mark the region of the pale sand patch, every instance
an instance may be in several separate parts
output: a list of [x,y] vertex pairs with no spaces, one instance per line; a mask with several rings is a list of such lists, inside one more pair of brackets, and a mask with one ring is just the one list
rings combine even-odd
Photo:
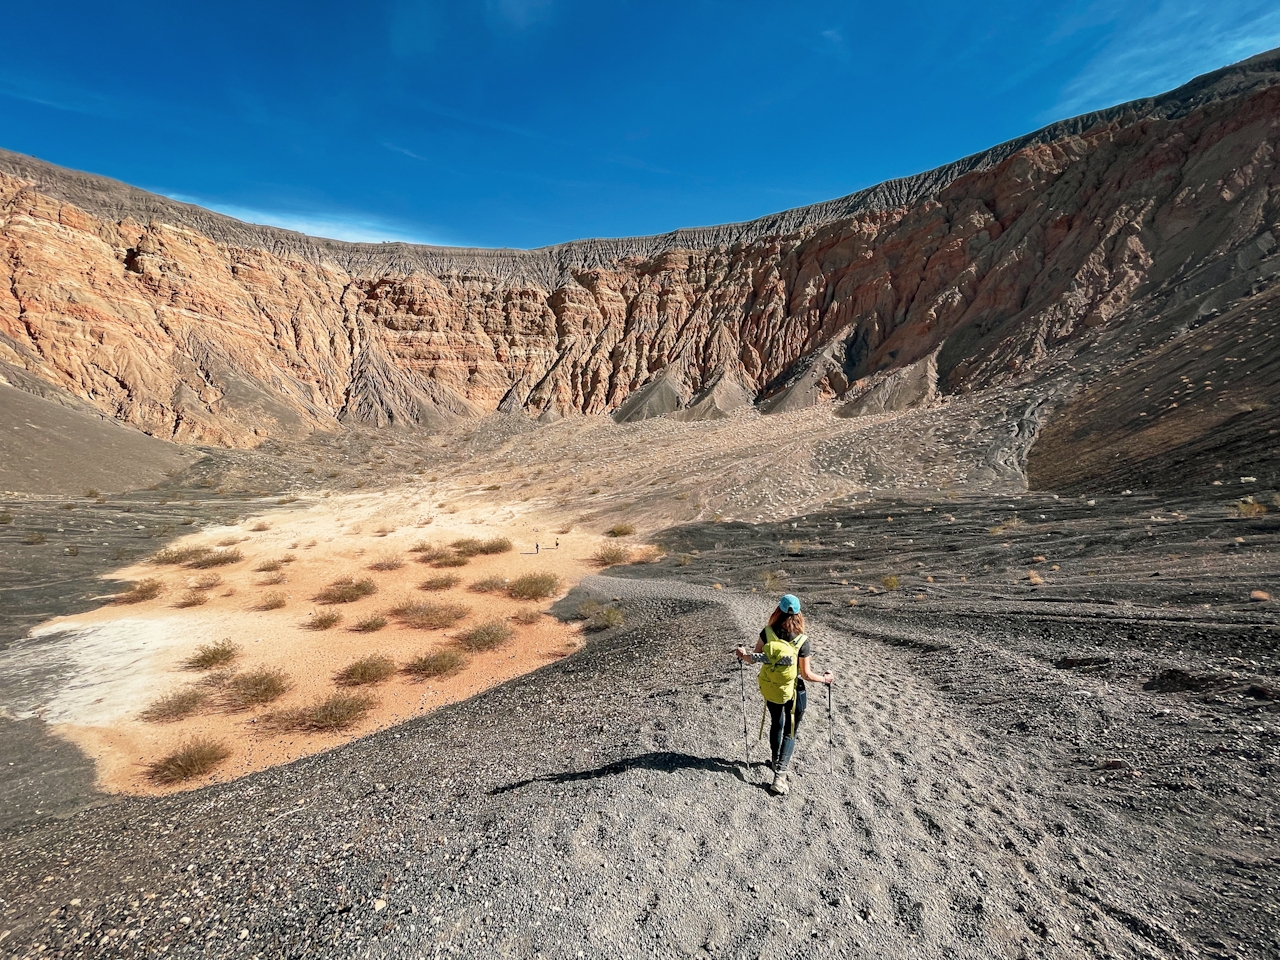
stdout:
[[[537,668],[574,650],[580,641],[580,629],[545,615],[536,623],[523,626],[511,618],[529,607],[545,611],[555,599],[519,602],[502,593],[476,593],[466,588],[482,578],[549,571],[561,578],[560,596],[594,567],[589,559],[608,538],[580,531],[559,533],[529,504],[487,504],[446,514],[415,492],[397,491],[326,498],[300,508],[249,518],[236,526],[211,528],[173,544],[213,546],[235,538],[244,560],[208,571],[140,563],[113,575],[124,579],[160,578],[166,587],[158,599],[132,606],[112,605],[45,624],[11,654],[48,665],[52,648],[64,677],[46,699],[25,712],[43,717],[96,761],[99,787],[110,792],[157,794],[230,779],[300,757],[417,716]],[[359,725],[340,733],[282,732],[261,721],[267,712],[313,703],[338,689],[333,674],[357,658],[380,653],[402,665],[419,654],[455,644],[453,637],[494,617],[508,622],[516,636],[497,650],[471,655],[466,669],[450,678],[418,682],[400,673],[380,684],[355,689],[372,693],[379,703]],[[187,719],[169,723],[144,722],[138,715],[157,698],[201,681],[205,674],[182,667],[199,645],[225,639],[242,648],[234,669],[276,668],[288,674],[292,689],[271,705],[233,713],[211,704]],[[158,788],[147,779],[146,767],[196,735],[225,740],[233,755],[212,773],[174,788]],[[461,568],[440,569],[418,562],[408,548],[423,540],[443,545],[464,537],[512,539],[514,551],[473,558]],[[386,612],[400,599],[461,603],[471,611],[457,626],[442,630],[406,629]],[[321,606],[311,598],[342,575],[375,581],[378,592],[352,603]],[[177,598],[209,572],[222,577],[203,605],[176,609]],[[325,631],[306,629],[311,614],[326,609],[342,613],[341,624]],[[430,576],[456,573],[462,582],[447,591],[422,591],[417,585]],[[283,584],[264,584],[273,574],[253,571],[262,561],[286,559]],[[388,626],[370,634],[349,629],[359,620],[374,614],[386,614]],[[388,554],[406,561],[398,570],[373,571],[368,566]],[[284,595],[284,608],[266,611],[256,609],[272,591]]]

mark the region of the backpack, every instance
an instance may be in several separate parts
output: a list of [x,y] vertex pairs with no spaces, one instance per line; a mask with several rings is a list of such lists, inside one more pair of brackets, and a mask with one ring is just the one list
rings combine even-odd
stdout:
[[767,701],[779,704],[787,703],[795,697],[798,668],[799,651],[807,637],[803,633],[791,641],[784,640],[775,633],[771,627],[765,627],[765,643],[762,649],[764,661],[758,676],[758,683],[762,694]]

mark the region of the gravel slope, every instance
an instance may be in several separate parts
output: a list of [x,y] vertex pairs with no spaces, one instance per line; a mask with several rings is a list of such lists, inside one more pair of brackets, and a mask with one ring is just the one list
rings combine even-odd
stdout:
[[[1236,691],[1275,682],[1275,614],[1246,605],[1198,617],[1165,605],[1148,585],[1144,609],[1060,585],[1037,600],[1025,588],[939,576],[922,601],[895,591],[836,606],[853,589],[839,567],[890,559],[902,569],[920,532],[940,521],[917,505],[897,503],[894,537],[870,547],[868,507],[760,527],[709,524],[670,533],[699,554],[591,580],[563,605],[572,610],[585,592],[625,607],[627,625],[592,639],[579,654],[427,718],[229,785],[158,801],[122,800],[60,820],[17,825],[0,837],[1,948],[10,955],[366,956],[640,956],[1097,957],[1280,956],[1276,935],[1275,713],[1265,696]],[[797,752],[795,790],[783,800],[768,795],[760,743],[744,767],[739,677],[727,651],[767,613],[768,601],[749,586],[784,550],[790,586],[808,599],[822,666],[840,677],[832,724],[816,697]],[[1082,503],[1063,501],[1044,524],[1012,528],[1005,549],[1028,550],[1054,529],[1096,543],[1091,562],[1124,590],[1117,565],[1164,560],[1168,542],[1124,544],[1120,514],[1150,507],[1116,500],[1109,515],[1090,521]],[[1193,677],[1219,677],[1207,692],[1143,690],[1143,681],[1176,661]],[[1192,512],[1176,535],[1203,546],[1197,582],[1213,590],[1212,540]],[[1254,530],[1252,576],[1275,577],[1274,529]],[[976,536],[1002,503],[951,504],[960,526]],[[1260,657],[1231,675],[1208,672],[1213,662],[1250,648]],[[1055,510],[1050,499],[1022,499],[1022,509]],[[935,535],[931,561],[940,565],[948,540]],[[977,548],[962,553],[976,573],[985,558]],[[754,736],[760,703],[750,695],[748,718]]]

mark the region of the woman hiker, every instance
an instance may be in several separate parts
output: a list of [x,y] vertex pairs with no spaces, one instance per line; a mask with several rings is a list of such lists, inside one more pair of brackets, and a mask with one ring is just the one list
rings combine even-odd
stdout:
[[779,795],[788,792],[786,773],[794,750],[796,733],[806,707],[805,681],[830,685],[835,678],[831,672],[818,676],[809,666],[814,646],[804,633],[805,627],[798,597],[790,594],[783,596],[760,635],[752,654],[740,645],[734,651],[740,661],[762,664],[758,680],[770,717],[771,769],[775,772],[771,790]]

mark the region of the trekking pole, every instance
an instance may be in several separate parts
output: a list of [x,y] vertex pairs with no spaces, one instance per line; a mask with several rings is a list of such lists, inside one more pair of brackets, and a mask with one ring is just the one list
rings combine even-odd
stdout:
[[745,671],[743,661],[739,660],[741,705],[744,735],[744,749],[746,760],[746,773],[750,773],[749,745],[747,718],[745,710]]
[[828,769],[829,777],[833,772],[832,764],[833,740],[832,683],[827,683],[828,715],[829,720],[828,731],[828,740],[829,744],[828,761]]

